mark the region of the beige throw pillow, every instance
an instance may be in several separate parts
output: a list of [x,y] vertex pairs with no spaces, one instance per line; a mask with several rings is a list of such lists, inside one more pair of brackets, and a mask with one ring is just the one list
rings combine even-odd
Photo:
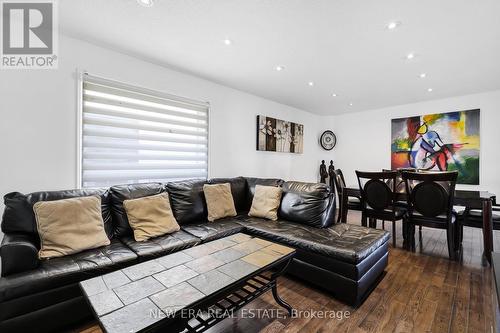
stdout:
[[279,206],[281,201],[282,191],[280,187],[268,186],[256,185],[255,189],[255,193],[253,199],[251,208],[248,215],[251,216],[264,218],[272,220],[277,220],[278,218],[277,214]]
[[105,232],[101,211],[101,198],[94,196],[90,196],[50,201],[40,201],[34,204],[33,208],[35,215],[38,231],[41,243],[41,247],[39,251],[39,258],[44,259],[65,256],[86,250],[108,245],[110,242]]
[[144,241],[151,238],[175,232],[180,230],[180,227],[175,218],[172,211],[167,193],[162,193],[160,194],[134,199],[124,200],[123,203],[127,216],[130,225],[133,230],[135,241]]
[[237,215],[231,190],[231,186],[228,182],[223,184],[205,184],[203,188],[204,193],[208,211],[208,220],[212,222],[213,221],[226,217],[232,217]]

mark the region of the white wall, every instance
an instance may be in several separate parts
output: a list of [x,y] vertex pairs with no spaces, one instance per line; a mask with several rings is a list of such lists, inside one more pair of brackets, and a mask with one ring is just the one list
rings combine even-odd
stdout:
[[[0,110],[2,117],[0,136],[2,159],[0,175],[0,192],[4,193],[10,190],[30,191],[40,189],[56,189],[76,186],[76,69],[84,69],[94,74],[190,98],[209,101],[211,105],[210,129],[211,133],[211,176],[252,175],[266,177],[282,177],[286,179],[316,180],[318,144],[318,116],[192,76],[168,69],[74,39],[61,37],[60,65],[57,71],[1,71],[0,76]],[[305,143],[304,154],[258,152],[255,148],[255,123],[258,113],[305,124]]]
[[334,129],[337,135],[338,144],[335,150],[336,167],[343,169],[348,184],[356,184],[355,170],[374,171],[390,167],[391,119],[409,116],[456,111],[480,108],[481,112],[480,134],[481,138],[480,167],[480,186],[468,186],[460,185],[459,188],[467,188],[488,190],[500,195],[500,91],[490,92],[398,106],[380,109],[329,117],[329,123]]
[[[243,175],[248,176],[271,177],[309,181],[315,181],[317,177],[319,148],[317,144],[319,117],[303,111],[172,70],[78,40],[61,36],[59,70],[0,70],[0,196],[11,191],[29,192],[39,190],[67,189],[76,187],[77,69],[86,70],[90,73],[173,94],[211,102],[210,177]],[[255,151],[257,114],[266,115],[305,124],[304,154],[261,152]],[[0,206],[0,213],[3,209],[3,202]]]
[[[149,63],[123,54],[67,37],[60,37],[60,61],[58,70],[0,71],[0,195],[13,191],[30,192],[30,191],[74,188],[76,184],[76,69],[85,69],[91,73],[169,93],[211,102],[211,163],[210,176],[215,177],[243,175],[313,181],[318,180],[318,162],[322,159],[328,160],[334,157],[335,166],[343,169],[350,184],[355,184],[354,169],[373,170],[390,167],[390,119],[398,117],[476,108],[481,108],[481,187],[500,194],[500,178],[496,174],[500,161],[499,147],[500,141],[500,91],[439,100],[329,117],[322,117],[185,74]],[[255,123],[258,113],[305,124],[304,155],[255,151]],[[331,153],[320,150],[317,139],[322,130],[333,128],[337,135],[338,145]]]

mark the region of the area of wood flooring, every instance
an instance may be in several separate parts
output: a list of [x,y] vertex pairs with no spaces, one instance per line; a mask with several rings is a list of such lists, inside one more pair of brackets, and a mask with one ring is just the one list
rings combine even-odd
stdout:
[[[447,259],[446,235],[444,231],[424,228],[422,254],[418,246],[415,254],[401,249],[402,240],[399,224],[397,232],[398,238],[396,248],[390,248],[389,263],[385,276],[364,303],[356,309],[335,300],[330,294],[294,278],[288,277],[281,278],[279,284],[279,294],[297,310],[302,312],[301,316],[295,318],[283,317],[284,312],[275,312],[279,307],[274,301],[270,292],[249,304],[234,318],[226,319],[209,330],[211,333],[242,332],[413,332],[493,332],[493,296],[491,268],[481,267],[482,234],[480,229],[466,228],[464,232],[463,255],[463,263],[452,262]],[[96,333],[101,332],[96,323],[90,323],[77,331],[84,333]],[[311,317],[312,313],[318,316],[323,310],[326,315],[350,315],[341,319],[319,318]],[[349,223],[359,224],[360,217],[357,212],[349,213]],[[495,232],[495,247],[500,250],[500,233]],[[250,313],[260,313],[260,318],[251,318]],[[391,231],[391,224],[386,222],[385,229]]]

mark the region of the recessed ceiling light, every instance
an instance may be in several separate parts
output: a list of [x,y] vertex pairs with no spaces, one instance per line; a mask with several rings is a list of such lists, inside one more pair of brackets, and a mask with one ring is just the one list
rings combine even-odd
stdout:
[[332,97],[337,97],[337,94],[336,93],[332,93]]
[[415,58],[415,54],[413,53],[409,53],[408,55],[407,53],[406,59],[410,60]]
[[315,82],[312,81],[308,82],[308,85],[312,87],[313,85],[314,87],[314,83]]
[[418,76],[421,78],[426,78],[426,73],[422,73]]
[[282,71],[286,68],[283,66],[279,65],[275,67],[275,70],[278,71]]
[[350,104],[349,102],[349,106],[353,106],[353,105],[352,101]]
[[223,40],[224,44],[229,46],[230,45],[232,44],[232,40],[226,38],[226,39]]
[[137,0],[137,1],[141,6],[148,7],[152,7],[154,5],[154,1],[152,0]]
[[432,88],[428,88],[427,90],[428,92],[432,92],[434,90]]
[[393,22],[389,22],[386,26],[387,29],[389,30],[393,30],[395,29],[401,25],[401,22],[399,21],[391,21]]

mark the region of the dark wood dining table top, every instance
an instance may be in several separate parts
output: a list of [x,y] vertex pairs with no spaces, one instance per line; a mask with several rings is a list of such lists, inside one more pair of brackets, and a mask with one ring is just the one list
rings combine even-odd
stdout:
[[[496,195],[488,191],[468,190],[463,190],[455,190],[454,203],[458,205],[462,205],[467,206],[471,208],[480,208],[483,201],[491,200],[496,201]],[[361,192],[358,186],[350,186],[345,188],[347,196],[360,196]],[[406,192],[398,192],[398,198],[400,195],[402,200],[406,198]]]
[[455,190],[455,199],[463,200],[468,201],[477,201],[494,200],[496,199],[496,195],[488,191],[465,190]]

